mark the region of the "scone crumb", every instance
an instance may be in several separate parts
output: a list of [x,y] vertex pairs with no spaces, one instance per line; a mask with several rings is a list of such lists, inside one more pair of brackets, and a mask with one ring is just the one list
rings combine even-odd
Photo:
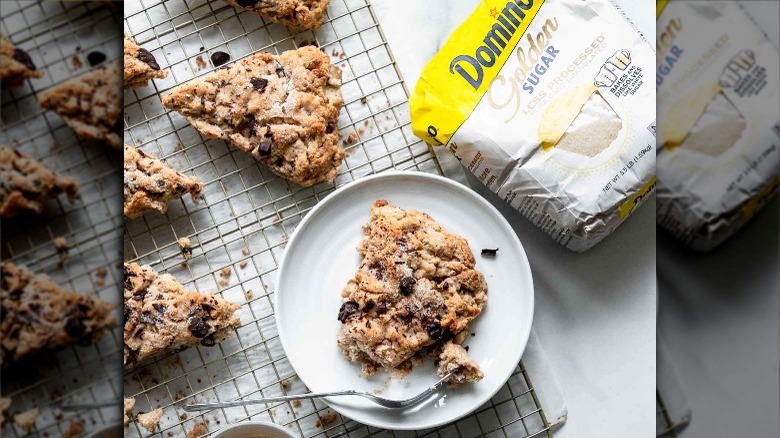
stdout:
[[318,420],[316,423],[316,427],[321,427],[323,428],[328,425],[334,422],[337,418],[337,414],[334,412],[329,412],[318,416]]
[[219,284],[224,287],[228,285],[229,283],[229,279],[231,275],[232,272],[229,266],[225,266],[227,267],[223,267],[220,271],[220,277]]
[[286,392],[289,388],[291,384],[289,383],[291,382],[287,379],[285,379],[280,381],[280,385],[282,389],[282,390]]
[[250,253],[251,252],[247,249],[243,249],[242,252],[242,253],[244,256],[248,256]]
[[137,416],[137,422],[146,429],[150,432],[155,432],[159,426],[160,421],[163,413],[163,408],[159,408],[149,413],[139,413]]
[[64,237],[59,236],[53,239],[53,243],[55,247],[60,258],[60,261],[63,262],[68,258],[69,249],[69,245]]
[[207,422],[200,422],[196,421],[193,426],[193,428],[188,431],[186,437],[189,438],[196,438],[200,437],[209,433],[209,430],[207,426]]
[[207,64],[202,55],[199,55],[196,59],[196,64],[200,70],[201,69],[207,67]]
[[84,433],[84,423],[81,419],[77,421],[73,421],[68,428],[68,429],[64,431],[62,437],[65,438],[74,438],[80,436]]
[[351,132],[348,136],[343,142],[344,146],[352,145],[358,141],[358,137],[356,132]]
[[29,432],[33,427],[38,416],[39,416],[40,412],[38,407],[34,407],[24,412],[17,414],[13,415],[14,423],[15,423],[26,432]]
[[295,407],[301,407],[301,405],[302,405],[300,400],[295,400],[292,402],[292,406]]
[[242,269],[247,268],[245,267],[249,264],[248,263],[247,261],[242,261],[241,263],[240,261],[239,267]]
[[186,237],[182,237],[178,239],[178,244],[183,255],[186,260],[192,259],[192,250],[191,241]]
[[253,294],[252,290],[247,290],[247,293],[246,291],[245,296],[247,300],[251,300],[253,298]]

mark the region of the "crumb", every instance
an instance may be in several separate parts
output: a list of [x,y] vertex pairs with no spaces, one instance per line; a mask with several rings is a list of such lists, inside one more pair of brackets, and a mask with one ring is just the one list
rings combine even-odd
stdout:
[[84,425],[83,421],[73,421],[70,425],[68,429],[63,432],[62,438],[74,438],[83,434],[84,432]]
[[203,59],[202,55],[199,55],[196,59],[196,64],[198,67],[198,69],[201,69],[207,67],[207,64],[205,60]]
[[286,392],[289,388],[291,384],[289,383],[291,382],[287,379],[285,379],[280,381],[280,385],[282,389],[282,390]]
[[301,407],[301,401],[299,400],[295,400],[292,402],[292,406],[295,407]]
[[249,264],[248,263],[247,261],[242,261],[241,263],[240,261],[239,267],[242,269],[247,268],[245,267]]
[[231,274],[231,270],[229,266],[225,266],[227,267],[223,267],[220,271],[220,277],[219,284],[224,287],[228,285],[229,283],[229,278]]
[[188,419],[188,415],[186,413],[182,413],[180,416],[180,420],[183,421],[187,420]]
[[163,408],[159,408],[149,413],[139,413],[137,416],[137,422],[146,429],[151,432],[155,432],[158,427],[159,427],[159,423],[163,413]]
[[190,240],[186,237],[182,237],[178,239],[178,244],[185,259],[188,260],[192,259],[192,248]]
[[308,40],[304,40],[300,43],[300,47],[309,46],[319,47],[316,41]]
[[174,397],[177,402],[186,397],[184,390],[180,389],[175,395]]
[[184,149],[183,145],[179,142],[174,148],[174,152],[180,152],[184,151]]
[[55,247],[60,258],[60,265],[68,258],[69,248],[67,241],[64,237],[56,237],[53,241]]
[[186,438],[195,438],[200,437],[209,433],[209,430],[207,426],[208,420],[202,422],[195,422],[193,428],[187,432]]
[[272,407],[273,408],[269,408],[269,412],[271,416],[275,415],[276,412],[276,408]]
[[363,124],[364,126],[368,127],[369,123],[368,119],[367,121],[366,119]]
[[34,426],[36,420],[40,413],[39,408],[35,407],[24,412],[17,414],[13,415],[14,423],[15,423],[26,432],[30,432],[30,431]]
[[339,54],[335,48],[334,48],[331,53],[332,56],[337,57]]
[[72,63],[74,68],[77,69],[81,69],[83,66],[83,64],[79,57],[76,55],[75,54],[72,58]]
[[105,285],[105,279],[107,275],[107,270],[105,266],[100,266],[96,271],[95,276],[96,274],[95,284],[97,287],[101,287]]
[[329,412],[322,415],[318,416],[318,421],[317,421],[315,426],[324,428],[326,426],[334,422],[337,418],[337,414],[334,412]]
[[345,146],[353,144],[357,142],[358,138],[357,133],[353,132],[351,132],[348,136],[343,142]]
[[250,251],[248,249],[244,249],[243,251],[242,249],[242,253],[244,256],[248,256],[250,253]]
[[365,131],[365,128],[363,127],[359,127],[358,132],[361,135],[363,135]]
[[251,300],[253,296],[253,294],[252,290],[248,290],[245,294],[245,296],[247,300]]
[[343,52],[339,55],[339,59],[344,59],[346,56]]
[[363,104],[367,104],[367,99],[365,96],[361,98],[360,101]]

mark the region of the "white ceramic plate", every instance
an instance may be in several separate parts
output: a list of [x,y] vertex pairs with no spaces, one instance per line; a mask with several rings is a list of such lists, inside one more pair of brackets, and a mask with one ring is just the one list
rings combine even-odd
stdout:
[[[485,275],[488,285],[488,301],[484,312],[472,322],[470,329],[476,334],[464,343],[470,347],[469,354],[477,361],[485,376],[483,380],[457,389],[445,389],[429,402],[405,410],[387,410],[359,397],[336,397],[325,400],[331,407],[346,417],[373,426],[392,429],[419,430],[449,423],[473,411],[489,400],[506,382],[517,365],[525,348],[531,328],[534,298],[531,270],[522,246],[513,230],[497,210],[469,188],[443,177],[417,172],[392,172],[364,178],[339,189],[313,208],[299,225],[291,237],[279,268],[275,303],[276,319],[280,339],[290,362],[305,385],[314,392],[353,389],[379,392],[380,396],[396,399],[406,399],[422,391],[438,379],[432,361],[427,361],[402,380],[390,374],[379,373],[369,378],[363,376],[359,366],[348,361],[343,355],[336,341],[341,325],[336,316],[342,302],[341,291],[360,265],[360,257],[356,248],[362,236],[361,226],[368,221],[371,205],[382,197],[398,207],[426,212],[449,231],[465,237],[475,255],[477,268]],[[500,247],[496,257],[480,256],[480,249]]]

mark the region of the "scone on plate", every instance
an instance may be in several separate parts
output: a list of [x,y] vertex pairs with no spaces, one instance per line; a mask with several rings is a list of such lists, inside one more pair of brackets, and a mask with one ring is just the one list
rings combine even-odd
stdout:
[[4,366],[29,357],[43,350],[50,350],[77,344],[86,345],[95,343],[117,324],[111,313],[114,306],[92,295],[82,295],[61,289],[47,275],[37,275],[25,268],[17,266],[10,262],[4,262],[0,267],[0,302],[3,317],[0,327],[0,360]]
[[160,353],[198,345],[212,346],[230,336],[240,324],[240,318],[235,314],[239,306],[212,294],[203,294],[185,289],[171,274],[160,275],[149,266],[141,266],[135,263],[125,263],[124,268],[124,367],[129,368],[146,358]]
[[139,149],[125,144],[124,149],[124,217],[131,219],[137,218],[147,211],[156,210],[164,214],[167,210],[167,205],[170,200],[177,199],[189,193],[193,201],[198,202],[203,193],[203,184],[198,178],[188,176],[176,171],[162,161]]
[[26,212],[38,214],[42,212],[46,201],[54,198],[65,192],[71,202],[78,196],[79,186],[75,179],[61,175],[51,170],[43,163],[11,147],[0,145],[0,216],[9,219]]
[[167,72],[161,69],[154,56],[147,50],[138,46],[131,36],[126,33],[124,35],[124,74],[124,88],[137,88],[147,86],[150,79],[157,78],[166,78]]
[[302,27],[314,30],[318,29],[322,25],[330,0],[224,0],[233,6],[257,13],[268,18],[272,21],[293,27]]
[[349,360],[362,365],[364,373],[370,374],[379,369],[402,370],[411,368],[411,359],[425,349],[438,350],[467,330],[468,324],[482,312],[487,300],[487,285],[483,276],[475,267],[475,260],[466,240],[445,230],[427,214],[412,210],[403,210],[380,199],[372,205],[369,223],[363,226],[364,235],[357,249],[363,258],[357,272],[342,291],[343,301],[337,317],[343,323],[338,343]]
[[122,149],[122,114],[121,61],[118,60],[107,64],[103,64],[80,76],[70,79],[43,92],[38,94],[38,102],[42,107],[59,115],[67,125],[71,127],[80,138],[102,142],[117,150]]
[[42,78],[43,72],[37,69],[29,54],[23,50],[16,47],[4,34],[0,33],[0,84],[4,88],[12,88],[22,85],[25,80],[29,78]]
[[262,162],[275,174],[302,186],[309,186],[323,181],[332,182],[337,174],[345,154],[339,143],[338,118],[343,101],[341,93],[341,70],[331,64],[328,56],[315,47],[307,46],[286,52],[278,56],[267,53],[259,53],[180,86],[162,97],[164,107],[180,112],[203,136],[223,139]]

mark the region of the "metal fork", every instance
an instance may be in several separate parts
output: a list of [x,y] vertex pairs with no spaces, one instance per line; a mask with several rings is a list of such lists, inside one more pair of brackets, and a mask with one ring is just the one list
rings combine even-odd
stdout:
[[240,400],[225,402],[207,403],[186,405],[182,408],[187,412],[191,412],[231,407],[279,402],[337,396],[358,396],[366,398],[383,407],[391,409],[398,409],[413,406],[423,401],[436,392],[436,390],[455,374],[454,370],[443,377],[424,391],[414,397],[404,400],[394,400],[383,398],[367,392],[352,390],[334,392],[312,393],[257,399]]

